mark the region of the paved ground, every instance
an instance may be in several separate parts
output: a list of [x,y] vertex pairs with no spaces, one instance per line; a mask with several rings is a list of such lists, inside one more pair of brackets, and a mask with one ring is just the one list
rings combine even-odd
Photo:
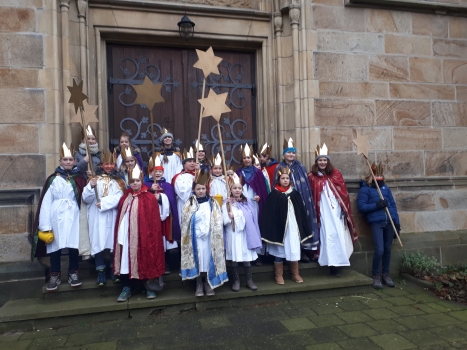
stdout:
[[56,327],[27,332],[11,332],[0,335],[0,349],[60,349],[103,350],[126,349],[136,350],[157,349],[268,349],[306,349],[310,350],[359,349],[385,349],[389,350],[410,349],[467,349],[467,306],[438,300],[432,293],[414,285],[403,285],[398,288],[352,296],[312,299],[298,301],[259,305],[235,309],[223,309],[204,311],[192,311],[171,315],[162,314],[109,321],[93,322],[93,315],[88,320],[75,326],[61,327],[58,319]]

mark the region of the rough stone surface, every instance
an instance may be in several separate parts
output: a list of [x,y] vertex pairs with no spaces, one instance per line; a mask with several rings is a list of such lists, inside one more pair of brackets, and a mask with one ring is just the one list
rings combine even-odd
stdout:
[[365,13],[359,9],[353,9],[345,7],[336,7],[314,6],[312,8],[313,13],[312,18],[313,22],[312,24],[314,29],[329,29],[342,30],[355,32],[365,32]]
[[367,60],[366,56],[359,55],[316,52],[313,54],[314,66],[314,79],[325,80],[350,81],[362,81],[368,79]]
[[319,81],[319,93],[321,98],[331,97],[363,99],[378,98],[385,98],[389,97],[389,85],[386,83],[353,82],[335,82]]
[[320,141],[321,143],[325,143],[331,147],[334,152],[347,151],[352,150],[352,144],[353,134],[351,128],[321,128]]
[[398,127],[394,129],[394,149],[399,150],[414,150],[418,149],[425,150],[441,150],[442,146],[442,133],[441,129],[421,128],[402,128]]
[[[448,35],[448,17],[440,15],[429,15],[416,13],[412,13],[412,30],[413,34],[420,35],[436,37],[447,37]],[[454,17],[450,17],[451,20]]]
[[9,156],[3,155],[0,158],[0,188],[8,189],[15,188],[32,188],[37,187],[42,188],[46,178],[45,165],[45,155],[13,155]]
[[0,88],[33,88],[37,87],[38,83],[38,69],[20,69],[0,68]]
[[441,83],[443,82],[443,75],[441,61],[442,60],[434,58],[418,57],[411,57],[409,61],[410,63],[410,81],[422,82]]
[[385,49],[386,53],[396,54],[415,55],[432,55],[432,46],[430,38],[414,36],[387,35],[386,35],[385,38]]
[[467,58],[467,40],[453,40],[437,39],[433,39],[433,52],[435,56],[450,57],[463,58]]
[[415,225],[418,232],[431,231],[458,230],[467,229],[467,210],[454,210],[450,211],[437,211],[417,212],[416,215]]
[[257,0],[175,0],[181,2],[198,4],[209,5],[220,6],[225,7],[225,6],[229,7],[250,8],[258,8],[259,1]]
[[466,22],[464,18],[449,17],[449,37],[452,38],[466,39],[467,37],[467,29]]
[[16,124],[4,124],[0,126],[0,153],[8,154],[11,153],[38,153],[38,129],[36,125]]
[[397,204],[398,211],[428,211],[435,210],[436,208],[434,200],[433,195],[426,193],[398,192],[393,194]]
[[44,57],[43,50],[43,36],[39,34],[9,34],[8,37],[9,62],[12,67],[35,67],[39,68],[44,65],[43,58]]
[[405,152],[399,151],[401,152],[377,152],[377,162],[382,162],[382,164],[386,164],[385,175],[387,177],[392,177],[396,178],[401,177],[419,177],[423,175],[424,164],[423,161],[423,153],[418,151],[409,151]]
[[397,11],[377,10],[368,10],[366,24],[366,30],[372,32],[385,32],[404,33],[408,34],[412,32],[412,18],[410,13],[406,12]]
[[462,128],[443,128],[443,149],[467,149],[467,126]]
[[35,26],[36,22],[35,13],[34,9],[26,8],[2,7],[0,10],[0,32],[31,32],[35,31]]
[[0,223],[1,221],[0,230],[0,234],[12,234],[28,232],[31,230],[31,224],[32,226],[31,218],[31,206],[0,206]]
[[467,84],[467,61],[463,60],[444,60],[443,63],[444,83],[453,84],[451,83],[458,84]]
[[390,97],[397,99],[409,99],[432,100],[454,100],[455,96],[455,91],[453,86],[445,85],[423,84],[414,84],[394,83],[390,83]]
[[455,102],[433,102],[432,110],[433,116],[433,126],[467,126],[467,102],[461,102],[457,103]]
[[5,234],[0,235],[0,262],[26,261],[26,260],[30,259],[30,255],[31,247],[27,239],[28,233],[22,233],[18,234],[5,235]]
[[460,209],[462,210],[467,208],[467,190],[461,190],[459,189],[454,191],[447,191],[435,194],[436,199],[439,210],[443,210],[447,209],[451,210],[453,209],[457,210]]
[[376,124],[379,125],[404,126],[427,126],[431,125],[431,107],[430,102],[407,101],[399,100],[376,100]]
[[456,97],[458,101],[467,101],[467,86],[456,86]]
[[21,90],[13,89],[0,89],[0,114],[1,116],[0,123],[28,123],[41,122],[45,121],[45,91],[36,89]]
[[320,31],[318,34],[317,50],[322,51],[329,51],[352,52],[369,52],[380,53],[384,52],[383,35],[374,33],[361,33],[325,31]]
[[[359,127],[353,129],[353,138],[357,138],[357,132],[362,135],[366,135],[368,137],[368,141],[370,145],[370,150],[389,150],[393,149],[393,141],[392,132],[390,128],[367,127],[357,128]],[[356,146],[352,141],[353,150],[357,150]]]
[[454,151],[450,152],[446,151],[444,152],[427,151],[425,154],[425,171],[427,176],[463,176],[467,175],[467,156],[466,152],[458,152]]
[[337,125],[342,126],[369,126],[374,124],[375,107],[373,101],[364,101],[328,100],[315,100],[315,122],[317,126],[333,126]]
[[372,56],[369,61],[369,70],[370,80],[393,81],[408,81],[409,79],[408,61],[406,57],[384,56]]

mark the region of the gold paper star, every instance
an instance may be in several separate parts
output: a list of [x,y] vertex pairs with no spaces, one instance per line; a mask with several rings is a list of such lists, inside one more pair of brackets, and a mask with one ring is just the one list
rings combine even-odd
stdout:
[[[90,123],[95,123],[99,122],[95,114],[97,109],[98,109],[98,105],[89,105],[87,101],[83,101],[83,105],[84,113],[83,111],[84,121],[85,125],[88,125]],[[69,121],[72,123],[80,123],[82,122],[80,113],[78,113]]]
[[367,157],[368,159],[368,152],[370,148],[370,145],[369,145],[367,136],[359,135],[357,131],[357,138],[353,140],[353,142],[357,147],[357,155],[361,154],[362,152],[366,159]]
[[76,81],[77,80],[73,79],[73,86],[67,86],[71,94],[69,101],[69,103],[73,103],[75,108],[75,113],[77,113],[78,109],[83,106],[83,101],[88,98],[87,97],[82,91],[83,87],[83,80],[78,84],[76,84]]
[[211,89],[209,92],[208,97],[203,99],[199,99],[198,102],[204,107],[203,118],[209,116],[213,116],[216,121],[219,122],[222,113],[226,113],[232,111],[225,103],[228,93],[217,94]]
[[139,85],[133,85],[134,90],[136,91],[137,95],[136,99],[134,103],[137,104],[145,104],[148,109],[152,111],[154,104],[158,103],[165,102],[164,98],[161,95],[161,89],[163,85],[162,83],[153,84],[149,77],[146,75],[143,84]]
[[219,76],[219,72],[218,65],[224,60],[220,57],[214,56],[214,52],[211,46],[206,52],[196,49],[198,57],[198,61],[192,66],[194,67],[203,70],[204,77],[207,78],[211,72]]

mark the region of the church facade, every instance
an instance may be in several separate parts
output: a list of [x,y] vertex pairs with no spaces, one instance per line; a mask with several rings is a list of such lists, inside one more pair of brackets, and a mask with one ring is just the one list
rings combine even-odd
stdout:
[[[355,203],[359,179],[368,174],[368,165],[352,143],[358,132],[369,137],[370,145],[369,161],[382,162],[388,182],[395,195],[400,214],[404,250],[422,250],[448,264],[460,261],[467,244],[467,66],[467,4],[460,0],[174,0],[168,1],[86,0],[5,0],[0,8],[0,262],[28,261],[30,247],[26,237],[31,228],[36,205],[44,179],[57,167],[59,146],[62,142],[80,144],[80,125],[70,122],[76,111],[68,103],[71,80],[83,81],[88,104],[97,106],[95,127],[101,148],[114,147],[121,132],[128,131],[144,156],[150,154],[151,144],[147,109],[134,105],[135,93],[131,86],[141,83],[146,75],[154,82],[163,83],[162,95],[166,101],[153,109],[156,135],[165,127],[172,131],[179,147],[190,147],[196,138],[202,77],[193,67],[196,57],[195,49],[213,48],[216,55],[222,57],[219,76],[211,75],[206,82],[208,88],[218,92],[229,92],[228,103],[232,111],[221,120],[228,158],[233,164],[239,161],[239,145],[246,142],[257,144],[268,141],[273,144],[273,157],[280,158],[284,138],[293,137],[301,161],[310,170],[316,145],[327,143],[333,164],[344,174]],[[354,212],[362,245],[354,254],[355,266],[366,273],[372,254],[370,231],[359,215],[355,204]],[[202,139],[210,153],[216,153],[219,145],[213,119],[203,123]],[[191,40],[181,38],[177,24],[185,14],[196,24]]]

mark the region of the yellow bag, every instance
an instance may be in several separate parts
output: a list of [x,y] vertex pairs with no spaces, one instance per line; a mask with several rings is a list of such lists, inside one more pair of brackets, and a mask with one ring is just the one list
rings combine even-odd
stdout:
[[223,200],[223,196],[219,194],[217,194],[213,196],[216,201],[218,202],[220,207],[222,208]]
[[39,230],[38,234],[38,238],[47,244],[48,244],[52,243],[54,239],[54,235],[52,231],[46,231],[44,232]]

